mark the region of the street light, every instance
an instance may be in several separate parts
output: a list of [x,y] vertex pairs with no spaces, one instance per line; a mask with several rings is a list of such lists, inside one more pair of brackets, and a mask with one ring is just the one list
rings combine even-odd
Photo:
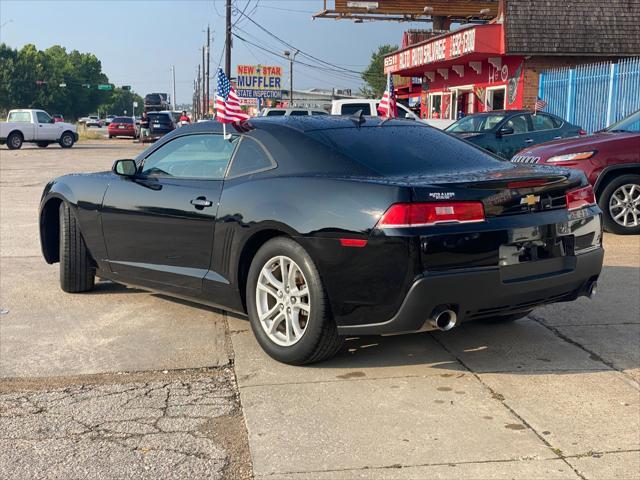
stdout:
[[296,50],[292,55],[290,51],[286,50],[283,52],[284,56],[288,58],[290,63],[290,79],[289,83],[290,89],[290,107],[293,107],[293,65],[295,58],[295,57],[299,52],[299,50]]

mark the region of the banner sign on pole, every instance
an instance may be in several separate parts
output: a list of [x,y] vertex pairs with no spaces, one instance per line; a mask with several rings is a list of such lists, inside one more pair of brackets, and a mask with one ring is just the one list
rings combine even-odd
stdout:
[[238,65],[237,69],[236,92],[239,97],[252,98],[282,98],[282,68],[278,66],[248,65]]

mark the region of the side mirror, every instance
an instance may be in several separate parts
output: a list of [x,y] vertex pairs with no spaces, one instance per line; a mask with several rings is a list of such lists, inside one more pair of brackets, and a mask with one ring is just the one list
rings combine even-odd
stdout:
[[507,126],[503,127],[497,132],[497,136],[500,137],[507,135],[511,135],[514,134],[514,129],[511,127],[505,127]]
[[113,165],[112,170],[115,174],[127,177],[134,177],[137,171],[137,167],[135,161],[131,159],[122,159],[116,161]]

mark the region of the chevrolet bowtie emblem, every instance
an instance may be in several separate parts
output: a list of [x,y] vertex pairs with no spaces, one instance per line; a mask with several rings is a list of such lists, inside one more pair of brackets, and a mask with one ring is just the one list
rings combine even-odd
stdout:
[[533,206],[540,202],[540,196],[531,195],[527,195],[526,197],[521,198],[520,204],[523,205]]

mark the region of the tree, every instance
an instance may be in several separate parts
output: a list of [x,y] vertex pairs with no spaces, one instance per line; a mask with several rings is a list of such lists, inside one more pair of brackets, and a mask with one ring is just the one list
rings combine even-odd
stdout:
[[133,113],[133,102],[138,102],[137,112],[142,113],[144,101],[141,96],[131,91],[118,88],[111,93],[110,99],[99,107],[100,112],[104,112],[105,114],[124,115],[125,110],[130,117]]
[[13,108],[42,108],[52,114],[61,112],[68,120],[96,112],[99,105],[111,101],[113,92],[97,90],[97,85],[109,83],[108,78],[102,71],[101,63],[94,54],[75,51],[67,52],[65,48],[56,45],[43,51],[38,50],[35,45],[29,44],[17,51],[0,42],[0,111],[4,112]]
[[367,98],[381,98],[385,90],[387,79],[384,73],[384,57],[390,53],[399,50],[397,46],[385,44],[378,47],[378,49],[372,53],[370,62],[367,68],[362,72],[362,77],[366,85],[360,89],[360,94]]

